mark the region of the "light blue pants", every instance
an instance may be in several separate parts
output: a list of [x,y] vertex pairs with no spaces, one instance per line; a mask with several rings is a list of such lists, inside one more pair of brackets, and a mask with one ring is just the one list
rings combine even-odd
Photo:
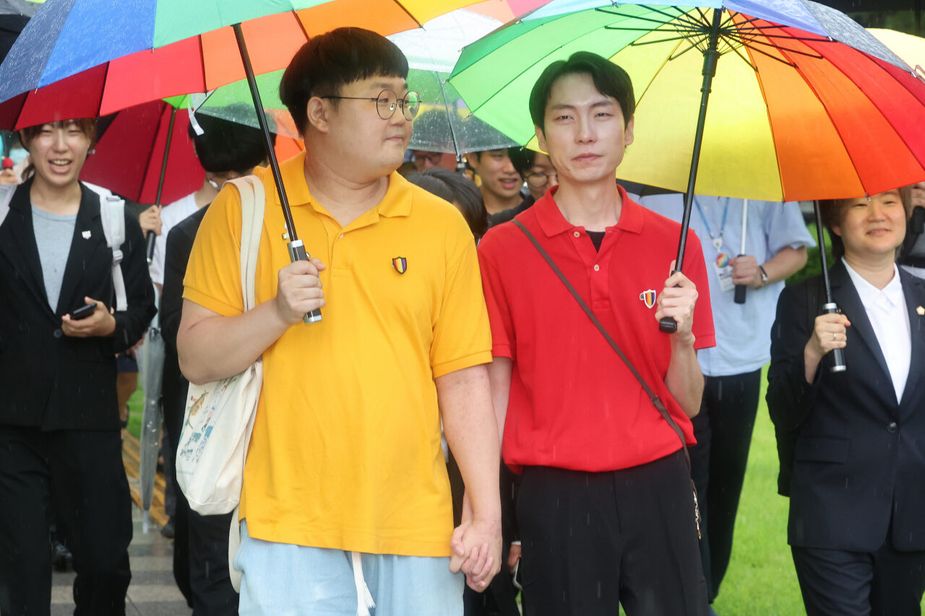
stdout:
[[[437,558],[353,553],[335,550],[268,542],[248,537],[246,524],[242,524],[242,542],[235,559],[235,567],[242,571],[239,615],[245,616],[352,616],[365,613],[364,602],[366,587],[375,605],[367,612],[372,616],[462,616],[464,576],[449,572],[449,558]],[[355,568],[354,563],[361,563],[360,572]]]

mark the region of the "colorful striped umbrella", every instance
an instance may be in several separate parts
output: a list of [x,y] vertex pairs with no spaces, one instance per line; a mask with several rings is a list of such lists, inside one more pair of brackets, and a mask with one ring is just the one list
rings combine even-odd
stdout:
[[702,0],[695,6],[676,6],[669,1],[554,0],[542,8],[465,48],[450,79],[474,113],[517,141],[535,147],[534,128],[526,106],[531,87],[547,65],[583,49],[608,57],[630,73],[636,94],[635,139],[618,170],[618,177],[687,193],[677,262],[681,267],[693,193],[779,201],[846,197],[875,193],[925,178],[925,86],[901,60],[842,12],[805,0]]
[[[127,3],[109,0],[49,0],[33,17],[0,67],[0,101],[11,99],[0,112],[0,122],[21,126],[74,117],[91,117],[163,97],[209,90],[246,77],[256,110],[263,109],[254,75],[286,67],[295,51],[312,36],[340,26],[360,26],[385,34],[417,27],[436,16],[476,2],[472,0],[142,0]],[[263,113],[257,115],[266,140],[268,157],[284,215],[293,260],[308,260],[308,255],[297,233]],[[321,320],[320,311],[306,316],[306,323]]]
[[[47,121],[50,113],[91,118],[160,98],[210,90],[246,77],[233,27],[239,23],[256,74],[285,68],[292,56],[310,37],[344,25],[363,27],[386,35],[415,28],[439,15],[476,2],[472,0],[147,0],[115,3],[109,0],[51,0],[35,14],[0,68],[0,102],[16,97],[0,111],[0,124],[17,128]],[[501,2],[493,0],[487,6]]]
[[[450,79],[474,113],[520,143],[529,144],[535,133],[526,105],[530,89],[545,66],[578,50],[592,51],[610,58],[630,73],[637,99],[635,140],[617,172],[620,178],[679,191],[687,189],[701,96],[703,53],[707,47],[714,14],[720,15],[719,55],[703,133],[696,193],[769,200],[799,200],[866,195],[925,178],[925,86],[899,58],[843,14],[813,2],[769,0],[761,2],[702,2],[703,9],[670,7],[667,2],[622,2],[614,9],[609,2],[554,2],[466,48]],[[774,9],[784,6],[807,11],[790,17]],[[600,7],[573,13],[562,12],[577,5],[596,4]]]

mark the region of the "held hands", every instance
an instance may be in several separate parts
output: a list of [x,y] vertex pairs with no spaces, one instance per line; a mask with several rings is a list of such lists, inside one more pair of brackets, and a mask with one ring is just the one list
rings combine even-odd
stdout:
[[159,237],[162,232],[161,207],[153,204],[139,215],[139,223],[142,229],[143,233],[152,232]]
[[84,297],[86,304],[94,303],[98,306],[89,317],[81,320],[74,320],[67,314],[62,317],[61,328],[64,335],[77,338],[100,337],[110,336],[114,333],[116,325],[115,319],[103,302],[88,297]]
[[[673,317],[677,323],[677,331],[672,335],[673,339],[693,344],[692,324],[694,310],[698,295],[697,289],[693,282],[680,272],[673,272],[664,283],[664,288],[658,297],[655,318],[657,322],[664,317]],[[672,261],[670,269],[674,271],[676,262]]]
[[468,587],[478,592],[484,591],[501,567],[501,538],[500,519],[489,520],[480,518],[472,518],[468,511],[468,507],[464,507],[462,523],[454,530],[451,540],[452,554],[450,560],[450,569],[453,573],[461,571],[465,574]]
[[308,261],[298,261],[291,263],[279,271],[278,278],[278,288],[275,300],[276,311],[282,320],[288,324],[295,324],[302,321],[305,314],[323,306],[325,302],[320,277],[320,272],[325,269],[325,265],[317,259],[312,258]]
[[520,541],[513,541],[510,546],[507,562],[507,566],[510,572],[513,573],[522,555],[522,545]]
[[762,287],[763,284],[756,258],[750,255],[742,255],[734,258],[731,262],[733,267],[732,276],[732,280],[735,285],[745,285],[756,289]]

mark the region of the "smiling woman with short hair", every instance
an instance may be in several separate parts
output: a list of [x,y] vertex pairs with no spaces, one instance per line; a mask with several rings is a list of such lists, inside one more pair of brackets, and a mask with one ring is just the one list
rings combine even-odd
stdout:
[[[896,267],[896,253],[905,236],[906,215],[898,189],[869,196],[825,202],[820,206],[838,260],[829,272],[833,299],[842,312],[819,314],[824,301],[819,276],[788,288],[780,296],[772,341],[767,403],[777,430],[781,459],[780,492],[791,497],[788,538],[808,614],[864,614],[917,615],[925,586],[925,448],[925,380],[925,282]],[[832,350],[843,349],[847,371],[832,372]]]
[[139,222],[123,212],[125,231],[121,262],[127,306],[113,314],[113,254],[102,227],[101,197],[77,181],[95,135],[95,120],[82,119],[54,122],[23,129],[21,139],[31,158],[25,183],[13,189],[6,218],[0,217],[0,374],[0,546],[0,614],[48,614],[51,597],[49,519],[56,519],[74,556],[76,613],[123,615],[130,577],[128,546],[132,537],[131,502],[122,462],[119,414],[116,391],[116,355],[138,342],[155,312]]

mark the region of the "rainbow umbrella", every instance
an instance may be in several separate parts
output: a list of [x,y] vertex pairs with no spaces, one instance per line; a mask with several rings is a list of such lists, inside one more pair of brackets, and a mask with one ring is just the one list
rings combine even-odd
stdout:
[[[0,67],[0,101],[11,100],[0,109],[0,123],[17,127],[72,117],[93,117],[163,97],[203,91],[246,78],[256,110],[264,109],[254,75],[283,68],[309,37],[345,25],[364,27],[385,35],[417,27],[436,16],[476,2],[472,0],[143,0],[128,2],[106,0],[49,0],[32,18]],[[258,115],[288,232],[290,253],[293,260],[308,260],[308,255],[295,229],[288,200],[264,115]],[[306,322],[319,321],[320,311],[306,315]]]
[[874,193],[925,179],[925,86],[905,63],[844,14],[807,0],[703,0],[694,5],[678,6],[669,1],[556,0],[465,48],[450,79],[477,117],[482,118],[518,142],[537,147],[527,104],[530,89],[547,65],[580,50],[596,52],[628,70],[636,93],[635,139],[618,170],[619,178],[687,193],[677,263],[682,267],[692,200],[694,193],[779,201],[848,197]]

